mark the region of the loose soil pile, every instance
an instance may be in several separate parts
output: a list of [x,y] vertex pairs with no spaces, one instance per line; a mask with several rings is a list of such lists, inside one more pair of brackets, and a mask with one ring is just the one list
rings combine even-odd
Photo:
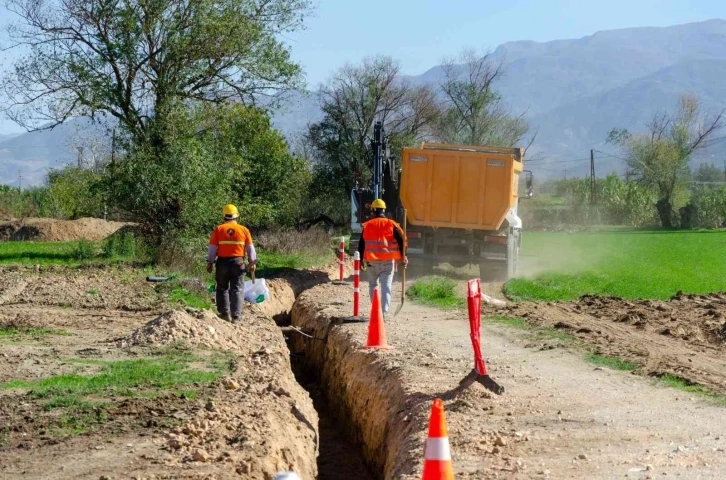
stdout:
[[726,305],[726,293],[701,296],[678,294],[667,302],[655,301],[628,301],[616,298],[584,297],[577,302],[557,304],[513,304],[504,309],[498,309],[496,313],[523,318],[536,325],[555,328],[571,334],[594,348],[598,354],[625,359],[638,366],[638,373],[655,376],[674,375],[691,383],[705,386],[726,395]]
[[90,241],[100,241],[111,235],[129,224],[122,222],[111,222],[96,218],[83,218],[71,221],[46,218],[27,218],[25,219],[0,222],[0,241],[41,241],[52,242],[75,241],[83,239]]
[[[0,274],[0,478],[137,478],[271,479],[276,471],[293,469],[303,478],[315,478],[318,443],[317,416],[308,394],[294,381],[283,336],[273,320],[260,314],[258,309],[248,308],[240,325],[223,322],[210,312],[169,311],[165,301],[143,277],[143,272],[120,268],[55,269],[5,268]],[[193,358],[185,363],[195,370],[227,372],[210,382],[97,395],[77,401],[57,391],[48,396],[34,394],[27,388],[1,388],[11,381],[33,382],[61,375],[99,376],[107,365],[120,361],[158,361],[176,353]]]

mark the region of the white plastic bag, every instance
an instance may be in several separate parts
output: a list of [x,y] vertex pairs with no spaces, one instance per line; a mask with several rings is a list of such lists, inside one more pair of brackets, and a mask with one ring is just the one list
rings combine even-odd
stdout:
[[258,277],[253,285],[251,280],[245,281],[244,289],[244,297],[247,302],[252,303],[261,303],[269,299],[269,290],[264,279]]
[[494,298],[482,293],[481,295],[484,302],[495,306],[502,307],[506,307],[507,303],[501,300],[497,299]]

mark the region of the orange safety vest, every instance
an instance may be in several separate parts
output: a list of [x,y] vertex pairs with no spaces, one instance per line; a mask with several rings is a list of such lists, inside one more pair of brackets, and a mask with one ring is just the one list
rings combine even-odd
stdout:
[[210,237],[209,244],[217,247],[217,257],[224,258],[246,257],[246,244],[252,244],[252,238],[249,230],[245,227],[236,223],[230,222],[217,226],[213,231]]
[[402,259],[398,243],[393,234],[395,228],[401,229],[395,221],[385,218],[375,218],[363,224],[364,256],[364,260],[369,261],[396,261]]

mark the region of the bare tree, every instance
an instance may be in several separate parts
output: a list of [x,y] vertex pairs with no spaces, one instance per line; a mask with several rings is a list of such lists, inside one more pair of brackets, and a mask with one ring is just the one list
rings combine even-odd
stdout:
[[524,119],[524,114],[517,116],[513,115],[503,101],[501,95],[494,89],[494,85],[503,75],[503,59],[493,59],[489,54],[480,54],[474,50],[465,50],[459,57],[446,60],[442,66],[444,76],[439,86],[443,96],[442,115],[436,123],[435,134],[441,142],[475,145],[515,146],[525,139],[530,127]]
[[389,57],[366,58],[360,65],[345,65],[318,91],[320,105],[325,116],[321,121],[309,126],[306,138],[316,153],[319,170],[325,169],[331,182],[338,188],[349,191],[354,185],[353,172],[369,173],[372,166],[372,155],[369,142],[372,136],[373,125],[377,120],[382,122],[390,138],[392,152],[400,151],[402,147],[413,144],[429,135],[430,127],[438,115],[434,94],[428,87],[415,87],[398,76],[400,65]]
[[693,153],[708,147],[717,132],[724,128],[724,110],[714,115],[705,115],[701,110],[700,102],[693,96],[684,95],[680,98],[678,110],[674,113],[662,112],[655,113],[647,125],[648,133],[637,135],[631,134],[626,130],[612,130],[607,141],[621,146],[626,150],[628,168],[637,176],[640,183],[654,190],[659,197],[656,206],[663,228],[673,228],[674,207],[678,196],[683,193],[690,175],[689,162]]

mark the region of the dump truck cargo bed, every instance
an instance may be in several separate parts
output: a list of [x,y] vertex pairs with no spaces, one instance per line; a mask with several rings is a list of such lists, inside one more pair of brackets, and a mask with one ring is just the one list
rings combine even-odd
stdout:
[[520,174],[523,170],[522,158],[524,150],[517,148],[481,147],[434,144],[423,144],[420,149],[405,148],[402,155],[402,172],[400,196],[403,206],[407,211],[408,222],[413,225],[431,227],[441,227],[471,230],[496,230],[500,228],[511,208],[517,205]]

